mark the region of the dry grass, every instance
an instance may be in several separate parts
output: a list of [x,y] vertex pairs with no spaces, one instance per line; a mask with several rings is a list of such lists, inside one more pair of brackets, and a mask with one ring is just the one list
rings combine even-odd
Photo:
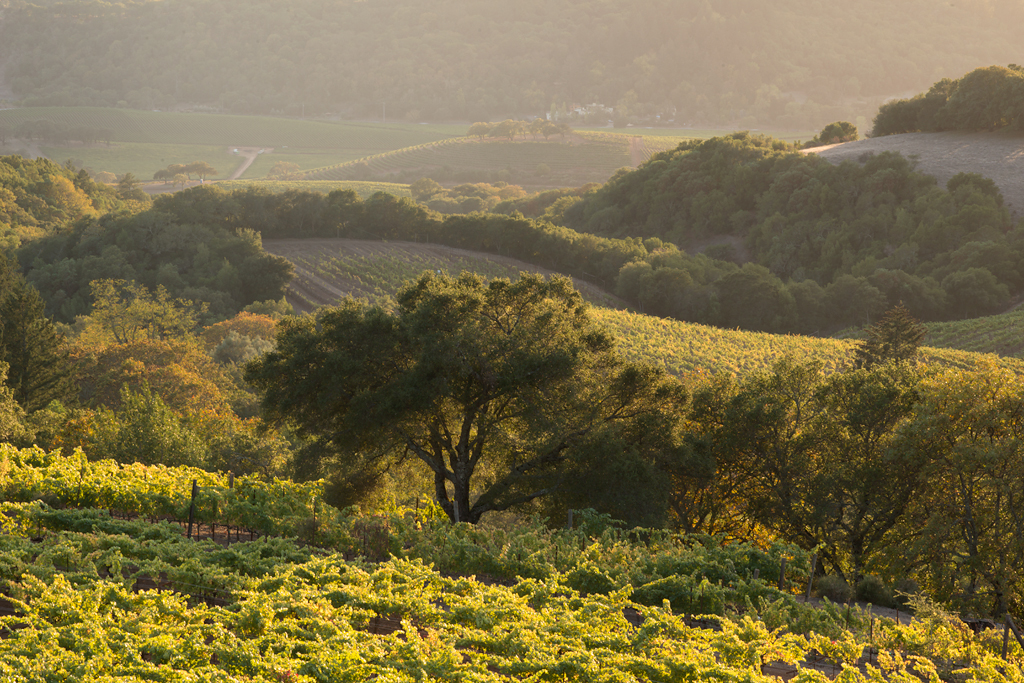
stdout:
[[942,186],[953,176],[961,172],[975,172],[992,179],[1002,191],[1006,203],[1016,218],[1024,217],[1024,133],[998,132],[950,132],[946,133],[917,133],[893,135],[810,149],[805,152],[817,154],[833,163],[850,160],[858,162],[865,154],[893,151],[915,161],[919,171],[935,177]]

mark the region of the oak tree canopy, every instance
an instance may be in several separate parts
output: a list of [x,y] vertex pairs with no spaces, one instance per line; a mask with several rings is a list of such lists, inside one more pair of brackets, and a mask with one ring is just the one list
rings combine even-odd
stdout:
[[625,363],[616,352],[610,335],[591,321],[587,305],[567,278],[524,275],[516,282],[500,279],[486,283],[471,273],[456,278],[428,273],[400,293],[394,313],[349,299],[315,317],[282,322],[275,351],[249,365],[245,377],[263,393],[264,417],[291,424],[314,444],[303,452],[298,466],[308,476],[325,477],[344,487],[370,486],[391,463],[407,458],[417,459],[433,474],[435,498],[453,520],[476,523],[487,511],[502,510],[548,495],[568,491],[575,502],[587,496],[620,502],[620,510],[645,509],[624,502],[623,481],[605,481],[585,492],[571,491],[585,460],[588,467],[609,467],[612,461],[641,480],[629,488],[647,499],[660,497],[654,468],[673,448],[672,416],[686,399],[682,386],[651,367]]

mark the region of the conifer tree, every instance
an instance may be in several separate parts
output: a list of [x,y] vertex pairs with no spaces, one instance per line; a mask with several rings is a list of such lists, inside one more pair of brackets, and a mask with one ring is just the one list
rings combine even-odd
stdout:
[[860,342],[855,352],[856,356],[855,364],[859,368],[867,368],[890,361],[908,361],[914,358],[926,334],[926,330],[901,302],[900,304],[885,313],[877,322],[866,329],[866,338]]
[[44,314],[45,304],[37,291],[27,283],[7,257],[0,253],[0,360],[8,364],[7,383],[19,405],[28,413],[41,409],[54,400],[65,402],[73,399],[76,393],[72,375],[73,369],[63,345],[63,339],[56,327]]

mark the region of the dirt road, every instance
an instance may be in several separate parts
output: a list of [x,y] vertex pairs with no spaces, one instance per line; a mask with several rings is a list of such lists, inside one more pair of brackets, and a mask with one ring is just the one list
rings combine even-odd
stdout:
[[644,152],[643,147],[643,138],[640,136],[632,136],[630,139],[630,150],[632,167],[637,168],[647,160],[647,156]]
[[231,147],[228,151],[243,157],[243,161],[226,180],[237,180],[247,170],[260,154],[273,152],[273,148],[243,147]]

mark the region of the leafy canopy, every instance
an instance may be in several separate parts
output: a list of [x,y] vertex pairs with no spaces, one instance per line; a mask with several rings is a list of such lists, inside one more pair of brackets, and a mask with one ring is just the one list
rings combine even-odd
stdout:
[[[669,416],[684,399],[682,387],[653,368],[625,364],[615,351],[611,337],[591,321],[587,306],[568,279],[524,275],[516,282],[498,279],[487,283],[468,273],[456,278],[428,273],[400,293],[394,314],[347,300],[315,317],[281,323],[276,351],[249,365],[245,377],[262,392],[265,418],[294,424],[300,434],[314,441],[300,458],[299,469],[309,476],[325,476],[352,489],[372,485],[389,464],[411,457],[430,470],[437,501],[453,520],[476,523],[485,512],[504,509],[567,489],[575,465],[599,452],[602,467],[619,458],[649,464],[673,447]],[[622,489],[626,481],[602,481],[589,494],[592,500],[611,501],[628,512],[621,490],[601,491],[600,486]],[[658,498],[650,467],[619,467],[644,479],[644,496]],[[593,449],[598,444],[617,443],[615,449]]]

